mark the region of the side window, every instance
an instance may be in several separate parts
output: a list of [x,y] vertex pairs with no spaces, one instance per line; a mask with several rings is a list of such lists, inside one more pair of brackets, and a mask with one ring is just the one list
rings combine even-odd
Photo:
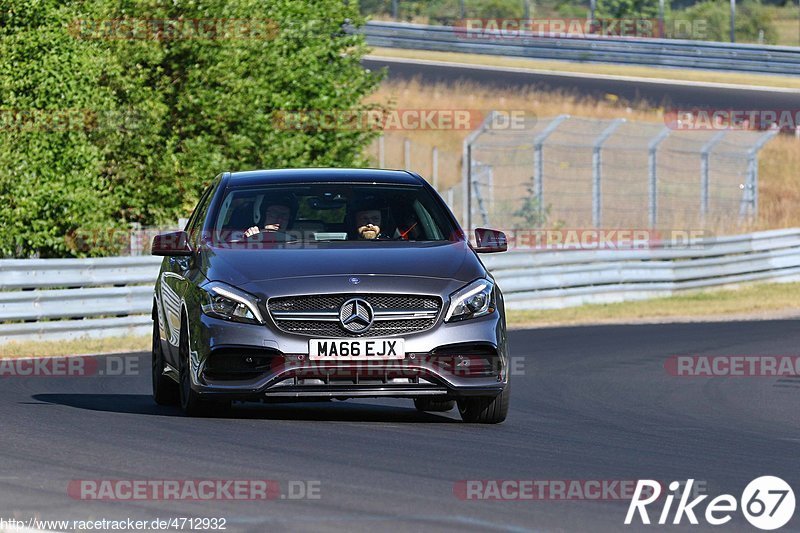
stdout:
[[204,192],[189,220],[187,226],[186,231],[189,232],[190,242],[196,243],[199,233],[202,228],[202,223],[205,217],[210,201],[213,185],[207,188]]

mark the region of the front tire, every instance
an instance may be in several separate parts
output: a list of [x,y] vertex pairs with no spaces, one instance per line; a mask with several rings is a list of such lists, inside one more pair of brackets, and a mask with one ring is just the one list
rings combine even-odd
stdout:
[[152,388],[154,401],[159,405],[176,405],[179,401],[179,391],[178,386],[174,381],[164,374],[165,362],[161,345],[158,322],[154,319],[153,328],[152,351]]
[[184,322],[181,327],[179,346],[180,369],[179,370],[180,382],[179,386],[180,394],[180,405],[185,415],[192,417],[203,416],[209,413],[211,405],[207,400],[202,399],[198,393],[192,389],[191,384],[189,361],[188,330],[186,323]]
[[509,406],[510,388],[508,384],[505,389],[498,395],[493,397],[469,397],[458,400],[459,411],[463,421],[469,423],[473,423],[494,424],[503,422],[506,419]]
[[456,402],[453,400],[429,398],[414,398],[414,404],[417,410],[425,412],[447,412],[452,410],[455,406]]

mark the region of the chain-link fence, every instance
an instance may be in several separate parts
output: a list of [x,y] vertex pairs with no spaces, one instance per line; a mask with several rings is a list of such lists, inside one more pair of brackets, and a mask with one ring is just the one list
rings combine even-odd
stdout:
[[466,227],[489,226],[500,228],[561,227],[700,228],[715,230],[731,230],[752,219],[758,208],[758,151],[777,131],[712,130],[690,131],[670,129],[661,124],[562,116],[544,120],[529,120],[515,129],[492,130],[486,124],[465,140],[463,159],[462,195],[468,202],[453,207]]
[[576,228],[692,228],[723,232],[741,230],[758,212],[758,155],[761,148],[777,131],[721,129],[691,130],[671,129],[664,124],[629,121],[624,119],[591,119],[564,115],[547,119],[524,118],[511,127],[492,129],[492,114],[488,114],[484,123],[464,140],[461,154],[452,146],[441,148],[391,132],[374,143],[369,153],[378,167],[413,169],[434,184],[465,227],[489,226],[505,229],[571,227]]

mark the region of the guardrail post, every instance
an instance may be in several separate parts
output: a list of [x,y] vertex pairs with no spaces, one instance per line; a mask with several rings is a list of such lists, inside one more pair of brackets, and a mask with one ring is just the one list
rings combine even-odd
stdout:
[[614,131],[626,121],[625,119],[616,119],[610,123],[598,137],[593,147],[592,169],[593,175],[593,190],[592,212],[593,226],[597,228],[602,224],[602,187],[602,179],[601,175],[602,165],[602,156],[601,152],[603,143],[609,138]]
[[493,123],[495,111],[491,111],[477,128],[467,136],[463,142],[462,155],[462,217],[461,224],[465,227],[468,232],[472,230],[471,219],[471,208],[472,162],[472,145],[483,132]]
[[556,130],[559,125],[571,116],[567,114],[562,114],[553,119],[533,141],[534,149],[534,167],[533,184],[534,196],[536,197],[540,216],[543,211],[543,145],[547,138]]
[[411,149],[411,141],[408,139],[404,139],[404,170],[411,170],[411,157],[410,153]]
[[748,151],[747,160],[747,174],[741,201],[740,206],[740,220],[746,217],[749,211],[751,219],[758,216],[758,153],[768,141],[778,134],[780,130],[776,128],[769,131],[761,136],[751,149]]
[[701,149],[701,188],[700,209],[701,219],[704,223],[708,212],[709,200],[709,163],[710,153],[717,144],[723,140],[726,132],[723,130],[715,134]]
[[658,191],[657,184],[657,161],[656,157],[659,144],[668,136],[671,130],[666,126],[656,137],[651,140],[648,147],[649,198],[649,226],[652,228],[656,226],[657,220],[658,199],[657,196]]

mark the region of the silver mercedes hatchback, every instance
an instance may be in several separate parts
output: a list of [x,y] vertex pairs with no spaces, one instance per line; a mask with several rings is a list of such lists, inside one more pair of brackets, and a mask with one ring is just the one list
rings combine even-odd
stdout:
[[477,228],[473,245],[437,192],[417,174],[404,171],[361,169],[289,169],[225,173],[218,176],[203,194],[184,230],[156,236],[152,254],[164,256],[153,297],[153,395],[158,404],[179,403],[188,415],[199,415],[234,401],[312,401],[369,397],[410,398],[421,411],[447,411],[457,406],[464,422],[497,423],[505,420],[509,403],[509,359],[502,294],[476,253],[502,252],[508,247],[503,232]]

